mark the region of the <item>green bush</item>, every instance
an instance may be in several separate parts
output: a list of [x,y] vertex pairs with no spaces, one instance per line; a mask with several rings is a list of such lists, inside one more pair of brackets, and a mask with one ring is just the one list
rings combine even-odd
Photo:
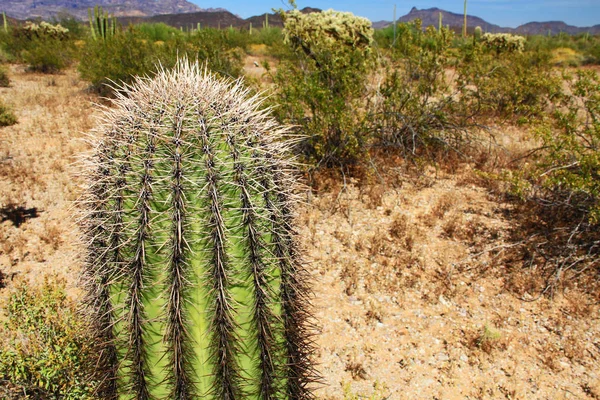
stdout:
[[364,125],[367,79],[374,66],[371,53],[372,31],[368,20],[332,10],[320,13],[302,14],[297,9],[283,15],[285,26],[283,31],[286,42],[293,52],[290,58],[283,60],[274,76],[278,118],[283,122],[295,125],[304,138],[298,147],[298,151],[302,154],[307,162],[317,166],[344,166],[357,162],[366,154]]
[[85,323],[79,318],[74,306],[67,298],[62,284],[48,281],[37,291],[24,286],[14,293],[5,307],[6,321],[2,330],[3,345],[0,351],[0,380],[5,387],[5,392],[14,393],[16,398],[43,399],[92,399],[97,382],[92,378],[94,365],[93,344],[90,340]]
[[457,66],[457,85],[460,95],[460,104],[465,115],[480,116],[485,115],[510,119],[517,118],[519,122],[528,123],[543,116],[548,110],[550,105],[558,100],[562,93],[560,77],[553,73],[548,53],[519,52],[498,54],[487,52],[479,43],[471,47],[465,46],[462,50],[462,58]]
[[191,59],[198,59],[205,62],[209,69],[222,75],[237,77],[241,75],[242,68],[241,53],[227,46],[227,33],[215,30],[203,29],[187,37],[183,35],[175,37],[165,42],[152,40],[141,31],[132,26],[129,30],[119,33],[104,40],[88,40],[82,50],[79,71],[83,79],[88,80],[96,91],[105,95],[111,94],[113,84],[131,83],[135,76],[153,76],[160,64],[167,69],[175,65],[177,58],[186,56]]
[[130,29],[125,32],[110,37],[105,40],[88,40],[81,52],[81,60],[78,68],[82,78],[90,82],[95,90],[101,94],[107,95],[112,92],[111,84],[131,83],[135,75],[142,76],[152,74],[156,69],[158,62],[165,61],[164,52],[164,45],[160,45],[148,40],[137,31]]
[[53,25],[42,21],[39,25],[29,22],[25,26],[18,28],[14,28],[7,32],[3,32],[0,37],[0,43],[2,51],[0,57],[6,61],[16,61],[26,63],[31,71],[46,73],[54,73],[62,70],[71,64],[75,56],[75,46],[70,38],[68,30],[60,25]]
[[12,110],[8,107],[0,100],[0,127],[8,126],[13,125],[17,123],[17,119]]
[[396,40],[389,43],[391,59],[390,65],[384,70],[383,79],[372,106],[373,113],[371,130],[377,138],[379,144],[387,148],[399,148],[405,156],[411,157],[433,149],[457,149],[464,145],[467,139],[462,118],[455,110],[455,100],[445,76],[445,70],[450,65],[449,50],[454,36],[453,32],[443,28],[439,31],[432,27],[422,30],[420,20],[406,24],[402,23],[397,26]]
[[553,123],[538,130],[539,137],[542,139],[546,153],[539,163],[543,171],[541,175],[544,185],[552,194],[550,203],[568,207],[585,216],[589,223],[596,225],[600,223],[600,78],[596,72],[588,71],[578,71],[574,77],[568,77],[572,93],[553,114]]
[[171,40],[175,38],[179,38],[183,37],[184,33],[178,29],[175,28],[164,23],[144,23],[135,25],[135,29],[141,33],[145,38],[154,42],[159,41],[165,42]]
[[33,37],[27,44],[25,48],[21,53],[22,60],[27,64],[30,71],[45,73],[55,73],[59,72],[67,67],[72,63],[74,54],[74,49],[71,42],[52,37],[40,37],[42,38]]
[[4,66],[0,65],[0,87],[9,87],[10,85],[10,81],[7,70]]

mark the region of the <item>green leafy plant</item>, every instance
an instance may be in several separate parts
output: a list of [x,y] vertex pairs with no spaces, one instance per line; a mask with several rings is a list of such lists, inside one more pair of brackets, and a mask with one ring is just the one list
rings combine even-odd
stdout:
[[398,148],[405,157],[413,157],[433,150],[452,149],[459,151],[467,144],[468,138],[463,117],[455,108],[455,94],[450,92],[450,87],[445,77],[445,70],[450,64],[449,49],[454,37],[453,32],[445,28],[438,31],[432,27],[422,30],[420,19],[410,23],[399,24],[397,38],[390,48],[391,60],[384,70],[382,81],[370,107],[373,113],[370,119],[370,130],[377,140],[377,144],[386,148]]
[[291,57],[280,64],[274,78],[277,88],[276,100],[278,104],[277,111],[280,120],[296,125],[306,137],[297,148],[305,159],[317,166],[345,166],[355,163],[366,154],[365,138],[363,133],[365,95],[367,87],[367,77],[374,64],[371,57],[372,30],[369,21],[350,14],[331,10],[319,13],[303,14],[296,9],[284,14],[284,39],[293,52]]
[[74,304],[68,300],[64,290],[64,283],[47,280],[39,290],[23,286],[13,293],[4,309],[6,320],[2,329],[3,344],[0,350],[0,386],[4,386],[4,394],[13,398],[40,399],[93,399],[95,387],[98,383],[94,378],[95,356],[92,350],[93,346],[84,321],[77,313]]
[[22,61],[28,64],[30,71],[46,73],[55,73],[60,71],[69,66],[73,59],[74,55],[74,47],[72,42],[69,38],[69,31],[59,24],[55,25],[43,21],[38,24],[29,22],[21,28],[15,29],[11,32],[10,39],[6,45],[9,51]]
[[280,140],[285,131],[260,109],[260,99],[250,98],[239,82],[218,79],[197,65],[182,61],[171,72],[161,71],[154,79],[138,79],[132,86],[124,88],[107,114],[92,161],[91,184],[87,201],[89,249],[87,269],[98,344],[102,345],[99,367],[105,374],[100,394],[104,397],[153,398],[312,399],[308,383],[312,378],[305,275],[299,261],[292,223],[293,181],[285,155],[288,145]]
[[3,101],[0,100],[0,127],[9,126],[13,125],[17,123],[17,119],[13,112],[9,107],[5,105]]
[[79,66],[79,71],[83,79],[88,80],[96,91],[104,95],[112,95],[114,86],[122,83],[131,83],[135,76],[151,76],[156,73],[159,64],[167,68],[174,66],[178,57],[188,56],[193,59],[204,61],[211,70],[222,75],[237,77],[241,74],[241,54],[227,45],[226,34],[215,29],[203,29],[198,31],[186,38],[179,35],[165,42],[152,40],[147,34],[151,34],[146,26],[139,30],[132,26],[128,30],[104,40],[90,41],[86,42],[81,52],[81,60]]
[[465,115],[480,116],[490,115],[503,117],[509,119],[517,118],[518,122],[529,123],[541,118],[562,95],[561,78],[552,71],[549,54],[525,52],[505,53],[500,56],[492,54],[476,42],[473,46],[465,46],[462,51],[462,57],[457,66],[457,85],[460,95],[460,105]]
[[593,224],[600,224],[600,77],[593,71],[578,71],[574,77],[569,79],[573,94],[565,99],[563,107],[556,110],[553,116],[554,126],[546,126],[538,130],[539,137],[543,140],[547,155],[541,159],[542,174],[544,185],[556,195],[556,200],[561,199],[560,203],[569,205],[588,215],[588,221]]
[[4,66],[0,65],[0,87],[9,87],[10,85],[10,81],[7,70]]

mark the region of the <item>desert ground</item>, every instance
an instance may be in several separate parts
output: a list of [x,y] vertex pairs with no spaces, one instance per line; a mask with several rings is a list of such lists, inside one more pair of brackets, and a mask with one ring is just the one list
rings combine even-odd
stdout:
[[[298,210],[298,223],[307,267],[314,281],[313,307],[317,327],[315,360],[322,379],[316,392],[318,399],[600,399],[600,318],[597,297],[571,284],[543,297],[523,282],[528,274],[535,274],[535,267],[505,263],[505,254],[519,244],[510,239],[519,222],[513,205],[481,182],[467,162],[450,169],[410,164],[391,157],[359,179],[322,173],[311,177]],[[82,246],[75,202],[82,192],[80,157],[89,149],[84,137],[96,123],[102,100],[89,91],[74,69],[58,75],[44,75],[25,72],[25,66],[13,65],[10,71],[12,87],[0,89],[0,97],[15,110],[19,124],[0,129],[0,207],[5,215],[20,206],[29,211],[26,219],[17,223],[6,217],[0,224],[0,309],[13,289],[23,282],[36,286],[49,277],[65,281],[72,301],[80,300],[79,276]],[[496,133],[514,148],[527,140],[510,128],[496,128]]]

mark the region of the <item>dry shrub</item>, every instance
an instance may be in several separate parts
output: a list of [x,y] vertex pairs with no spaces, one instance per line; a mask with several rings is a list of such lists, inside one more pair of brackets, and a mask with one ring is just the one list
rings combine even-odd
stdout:
[[390,225],[389,232],[392,238],[398,239],[403,246],[406,251],[412,252],[416,239],[419,234],[418,230],[416,227],[409,223],[409,219],[408,216],[402,214],[395,217]]

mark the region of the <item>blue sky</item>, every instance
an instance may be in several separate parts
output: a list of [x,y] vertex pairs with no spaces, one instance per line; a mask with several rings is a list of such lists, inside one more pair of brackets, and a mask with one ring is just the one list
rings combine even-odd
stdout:
[[[482,18],[488,22],[507,27],[516,27],[526,22],[560,20],[572,25],[581,26],[589,26],[600,24],[600,0],[468,0],[468,13]],[[309,6],[324,9],[332,8],[341,11],[349,11],[361,16],[369,18],[373,21],[393,19],[393,8],[396,3],[398,17],[407,14],[414,5],[418,9],[435,7],[462,14],[464,0],[439,0],[435,1],[421,0],[322,0],[297,0],[298,8]],[[225,0],[188,0],[203,8],[222,7],[245,18],[269,11],[273,8],[287,8],[287,1],[281,0],[261,0],[247,1]]]

